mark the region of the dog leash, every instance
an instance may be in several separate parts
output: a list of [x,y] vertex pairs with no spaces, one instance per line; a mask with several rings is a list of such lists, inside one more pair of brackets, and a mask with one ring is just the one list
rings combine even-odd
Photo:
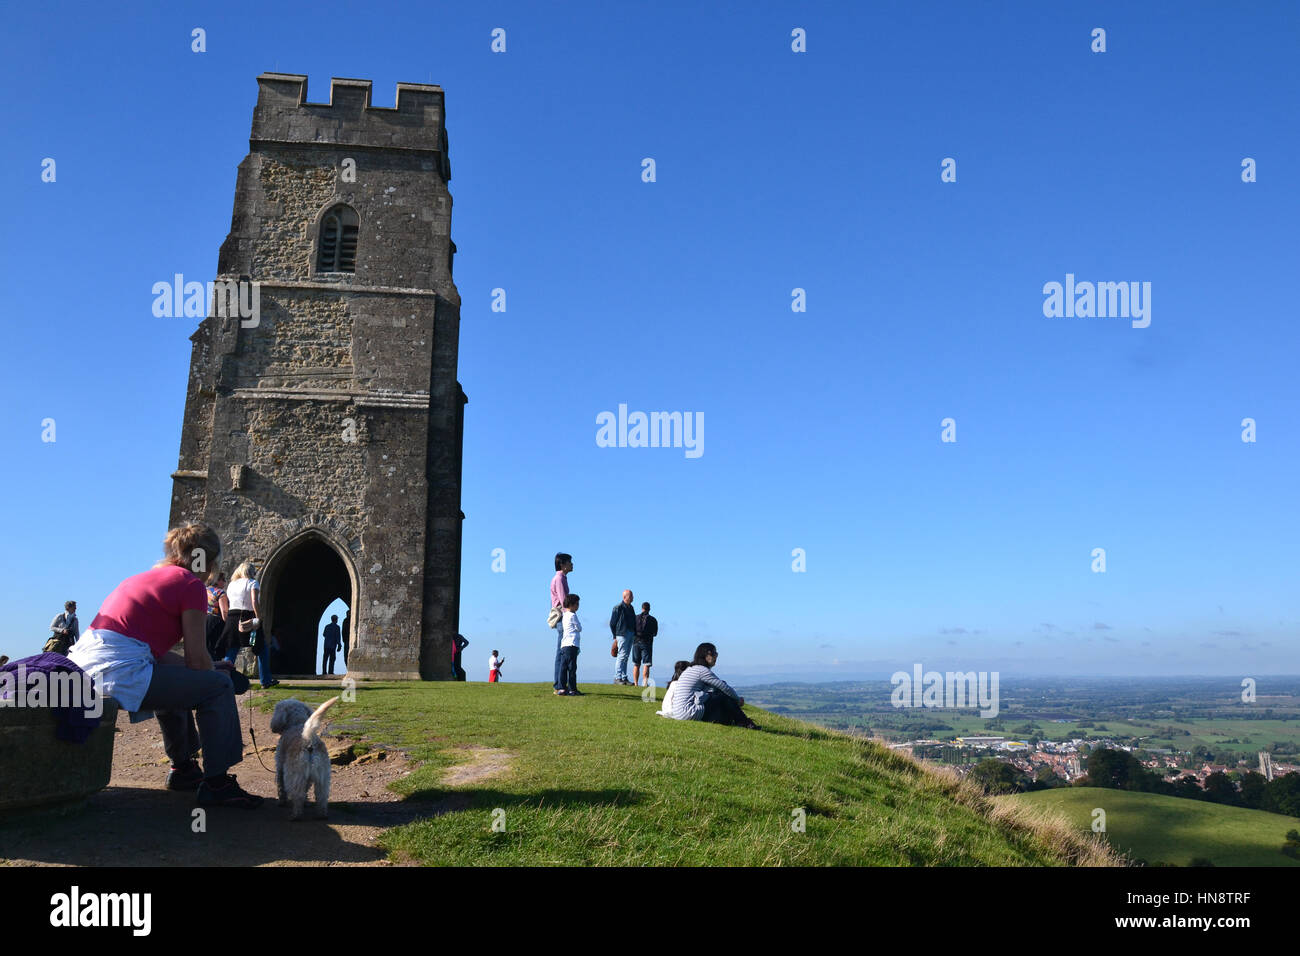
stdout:
[[276,772],[268,767],[262,759],[261,753],[256,741],[256,737],[253,722],[252,693],[250,692],[247,697],[247,701],[249,714],[249,730],[257,758],[263,769],[270,773]]

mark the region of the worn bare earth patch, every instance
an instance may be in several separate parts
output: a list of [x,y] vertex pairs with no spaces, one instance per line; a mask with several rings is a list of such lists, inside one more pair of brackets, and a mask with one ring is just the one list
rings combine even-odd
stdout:
[[505,749],[477,747],[468,747],[461,750],[468,758],[466,762],[456,764],[445,771],[441,782],[447,786],[458,786],[475,783],[508,773],[514,755]]
[[[253,710],[251,719],[267,770],[258,761],[248,737],[249,709],[240,697],[246,759],[234,769],[243,788],[269,799],[257,810],[210,808],[199,832],[194,794],[163,789],[168,766],[156,720],[132,725],[125,713],[119,714],[110,787],[92,796],[81,810],[60,815],[47,814],[0,824],[0,865],[336,866],[341,865],[388,865],[385,852],[375,844],[383,829],[449,811],[446,805],[402,800],[386,789],[388,784],[409,774],[414,767],[400,750],[372,751],[345,764],[333,766],[329,819],[289,822],[289,809],[275,803],[274,749],[277,738],[269,729],[270,713]],[[470,782],[499,772],[501,752],[474,753],[460,782]],[[327,743],[337,744],[326,732]]]

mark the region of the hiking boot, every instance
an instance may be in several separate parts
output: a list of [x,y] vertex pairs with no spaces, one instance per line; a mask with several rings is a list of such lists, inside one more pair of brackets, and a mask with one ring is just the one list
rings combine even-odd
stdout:
[[197,797],[200,806],[224,806],[251,809],[259,808],[265,798],[245,792],[237,783],[236,775],[225,775],[221,777],[204,778],[199,786]]
[[202,770],[196,761],[192,760],[187,764],[181,767],[174,766],[169,769],[165,784],[165,789],[177,791],[196,791],[203,780]]

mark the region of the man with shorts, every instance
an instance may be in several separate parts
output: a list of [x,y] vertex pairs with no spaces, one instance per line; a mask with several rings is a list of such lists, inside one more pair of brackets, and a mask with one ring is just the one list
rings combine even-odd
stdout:
[[640,684],[640,667],[644,665],[645,686],[650,686],[650,670],[652,662],[652,651],[653,641],[658,629],[657,621],[650,613],[650,604],[643,601],[641,613],[636,616],[635,637],[631,655],[634,677],[633,686]]

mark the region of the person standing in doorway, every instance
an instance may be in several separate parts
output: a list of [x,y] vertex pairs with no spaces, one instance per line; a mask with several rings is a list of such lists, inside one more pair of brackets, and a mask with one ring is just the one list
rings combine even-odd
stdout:
[[610,621],[611,632],[616,642],[616,675],[613,683],[623,685],[632,685],[627,678],[627,666],[629,657],[636,634],[636,613],[632,603],[634,593],[630,590],[624,590],[622,598],[622,602],[614,606]]
[[467,678],[467,674],[462,665],[462,655],[464,649],[470,642],[466,639],[461,634],[457,634],[453,641],[453,674],[456,681],[465,681]]
[[348,657],[350,649],[350,609],[345,612],[341,628],[342,652],[346,670],[348,663]]
[[563,627],[562,614],[564,603],[570,592],[567,581],[567,574],[573,571],[572,556],[566,553],[557,553],[555,557],[555,574],[551,582],[550,591],[551,608],[561,610],[561,618],[555,625],[556,639],[553,690],[554,694],[560,695],[563,688],[561,681],[561,645],[563,637]]
[[326,625],[323,631],[323,644],[322,667],[324,674],[333,675],[337,651],[341,644],[341,630],[338,623],[338,615],[332,615],[330,623]]
[[642,611],[636,618],[635,639],[632,652],[633,674],[633,684],[638,685],[641,679],[640,668],[644,665],[645,686],[649,686],[653,641],[657,633],[658,626],[657,621],[650,613],[650,603],[642,602]]
[[498,650],[494,649],[489,661],[489,683],[499,682],[501,670],[504,664],[504,657],[500,657]]

